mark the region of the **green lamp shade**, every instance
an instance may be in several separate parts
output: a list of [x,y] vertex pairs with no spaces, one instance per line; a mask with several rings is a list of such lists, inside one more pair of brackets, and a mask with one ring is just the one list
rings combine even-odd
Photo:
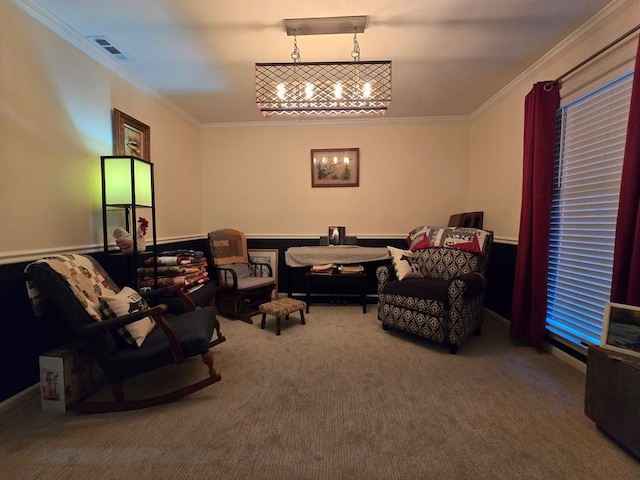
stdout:
[[[118,205],[125,205],[134,203],[138,205],[152,205],[152,164],[134,157],[105,157],[103,160],[103,167],[105,198],[107,204]],[[135,200],[133,194],[135,191]]]

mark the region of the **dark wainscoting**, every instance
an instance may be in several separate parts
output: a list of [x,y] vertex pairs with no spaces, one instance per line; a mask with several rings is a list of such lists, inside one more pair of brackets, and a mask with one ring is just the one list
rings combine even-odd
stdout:
[[510,319],[513,291],[517,245],[494,242],[491,249],[489,262],[487,268],[488,287],[485,299],[485,307],[506,319]]
[[[39,355],[73,340],[76,336],[53,311],[38,319],[33,315],[25,287],[24,269],[29,261],[12,264],[0,265],[0,302],[4,306],[1,318],[0,353],[0,402],[5,400],[39,382]],[[511,299],[516,246],[506,244],[494,243],[488,270],[489,288],[486,301],[487,307],[505,318],[510,318]],[[275,249],[279,250],[278,269],[279,293],[286,293],[291,289],[296,295],[304,292],[304,269],[291,269],[286,267],[284,259],[286,248],[293,246],[318,245],[320,239],[268,239],[248,238],[248,248],[265,249]],[[105,258],[103,252],[91,254],[100,262],[119,285],[126,285],[128,278],[127,257],[115,255]],[[159,245],[158,251],[182,248],[200,250],[208,253],[206,238]],[[377,247],[389,245],[401,248],[406,248],[405,240],[396,238],[359,239],[359,245]],[[369,275],[368,292],[373,296],[368,300],[374,303],[376,290],[375,269],[381,262],[373,262],[365,267]]]

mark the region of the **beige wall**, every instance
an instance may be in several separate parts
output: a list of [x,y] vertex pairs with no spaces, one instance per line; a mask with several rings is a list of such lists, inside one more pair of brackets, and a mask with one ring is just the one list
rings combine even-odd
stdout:
[[[350,235],[405,234],[416,225],[446,223],[451,213],[464,210],[468,201],[468,124],[464,121],[446,123],[398,124],[361,124],[315,125],[311,122],[289,123],[285,126],[223,127],[206,128],[203,132],[203,178],[208,186],[205,190],[204,226],[206,230],[224,227],[238,228],[251,235],[324,235],[328,225],[345,225]],[[310,150],[316,148],[337,148],[357,146],[360,150],[360,174],[359,187],[312,188]]]
[[[414,226],[425,223],[444,224],[451,213],[480,210],[485,212],[485,227],[494,231],[497,239],[516,243],[518,235],[521,197],[524,99],[534,82],[556,78],[634,26],[640,16],[640,1],[620,1],[612,3],[597,19],[581,28],[500,92],[467,121],[432,120],[419,125],[398,123],[326,126],[314,126],[309,122],[268,127],[205,128],[203,135],[203,177],[208,185],[205,189],[204,226],[206,230],[223,226],[234,226],[251,234],[318,235],[330,224],[345,224],[349,233],[367,235],[402,235]],[[361,147],[362,165],[360,188],[323,189],[310,187],[309,151],[312,147]],[[580,71],[593,70],[600,83],[612,77],[605,55]],[[570,77],[564,83],[563,95],[575,92]],[[227,178],[243,178],[240,190],[235,182],[227,182]],[[637,35],[630,42],[637,44]]]
[[[516,241],[518,236],[521,194],[523,137],[524,98],[534,83],[557,78],[635,26],[640,18],[640,1],[616,2],[621,8],[617,10],[611,9],[598,24],[584,25],[581,30],[550,52],[519,78],[509,85],[473,117],[470,132],[470,190],[469,205],[485,211],[485,226],[493,230],[498,238]],[[611,67],[612,50],[562,82],[561,96],[574,94],[578,77],[598,78],[598,86],[622,72]],[[636,35],[622,45],[616,47],[616,51],[624,49],[626,55],[634,56],[638,39]],[[627,63],[627,71],[633,68],[632,63]]]
[[[403,235],[417,224],[444,224],[451,213],[469,210],[485,210],[485,227],[494,230],[497,238],[517,240],[521,183],[523,100],[534,81],[556,77],[635,25],[640,15],[640,1],[619,1],[621,8],[595,25],[588,25],[549,54],[468,119],[362,122],[355,124],[315,124],[308,122],[235,126],[196,126],[153,94],[141,90],[95,61],[6,0],[0,2],[0,164],[0,217],[3,229],[0,239],[0,263],[47,251],[102,247],[98,156],[112,152],[111,108],[117,108],[151,126],[152,159],[155,164],[159,239],[164,240],[200,235],[217,227],[236,227],[251,235],[306,236],[323,234],[329,224],[343,224],[350,235]],[[360,186],[356,188],[310,188],[310,148],[359,147],[361,156]]]
[[[200,130],[157,99],[135,88],[26,14],[11,2],[1,1],[0,8],[0,160],[3,169],[0,178],[0,218],[3,224],[0,239],[0,262],[27,256],[30,252],[57,251],[72,248],[89,248],[102,246],[99,156],[112,153],[111,109],[115,107],[151,126],[151,155],[156,168],[157,220],[160,238],[201,234],[202,189],[199,180],[200,156]],[[184,177],[189,179],[189,188],[182,188]]]

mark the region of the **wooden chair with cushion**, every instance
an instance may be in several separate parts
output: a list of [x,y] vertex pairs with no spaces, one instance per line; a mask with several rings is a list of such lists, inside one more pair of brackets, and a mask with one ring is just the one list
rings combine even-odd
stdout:
[[[220,333],[214,307],[207,306],[173,316],[164,315],[168,307],[164,304],[152,305],[171,290],[183,295],[178,288],[167,288],[149,292],[145,298],[129,287],[119,289],[100,265],[92,257],[75,254],[50,256],[29,264],[25,270],[29,292],[34,306],[51,305],[84,341],[87,350],[102,370],[111,386],[114,401],[82,401],[71,407],[78,412],[104,412],[136,409],[171,402],[219,381],[221,377],[214,369],[211,347],[226,340]],[[199,354],[207,368],[208,376],[197,382],[158,396],[132,400],[125,400],[122,382],[126,379],[178,362]]]
[[220,229],[209,232],[208,236],[210,252],[218,283],[217,287],[216,304],[218,311],[224,315],[244,321],[248,323],[253,323],[251,317],[259,313],[259,305],[270,301],[272,293],[276,285],[271,266],[266,263],[252,262],[248,254],[246,239],[243,232],[231,229]]

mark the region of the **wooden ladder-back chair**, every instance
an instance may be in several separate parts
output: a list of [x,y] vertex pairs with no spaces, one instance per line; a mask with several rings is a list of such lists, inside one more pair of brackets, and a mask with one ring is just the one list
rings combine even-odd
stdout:
[[[114,401],[81,401],[70,407],[75,411],[87,413],[131,410],[171,402],[219,381],[221,377],[214,369],[211,347],[226,340],[220,331],[214,307],[206,306],[173,316],[164,316],[168,306],[160,303],[149,307],[171,291],[184,295],[179,288],[169,287],[150,292],[143,297],[128,286],[120,290],[100,265],[92,257],[76,254],[50,256],[29,264],[25,270],[31,299],[36,304],[51,305],[84,341],[87,350],[101,369],[111,386]],[[208,369],[208,376],[197,382],[158,396],[132,400],[125,400],[122,382],[126,379],[178,362],[199,354]],[[194,305],[184,298],[187,305]]]
[[459,227],[483,229],[483,221],[484,211],[477,211],[475,212],[467,212],[451,215],[448,224],[449,227]]
[[259,313],[259,305],[270,301],[272,293],[276,286],[271,266],[264,263],[252,262],[248,254],[247,245],[244,233],[234,229],[220,229],[209,232],[208,236],[210,252],[218,282],[218,288],[216,296],[216,306],[221,314],[244,321],[248,323],[253,323],[251,317]]

